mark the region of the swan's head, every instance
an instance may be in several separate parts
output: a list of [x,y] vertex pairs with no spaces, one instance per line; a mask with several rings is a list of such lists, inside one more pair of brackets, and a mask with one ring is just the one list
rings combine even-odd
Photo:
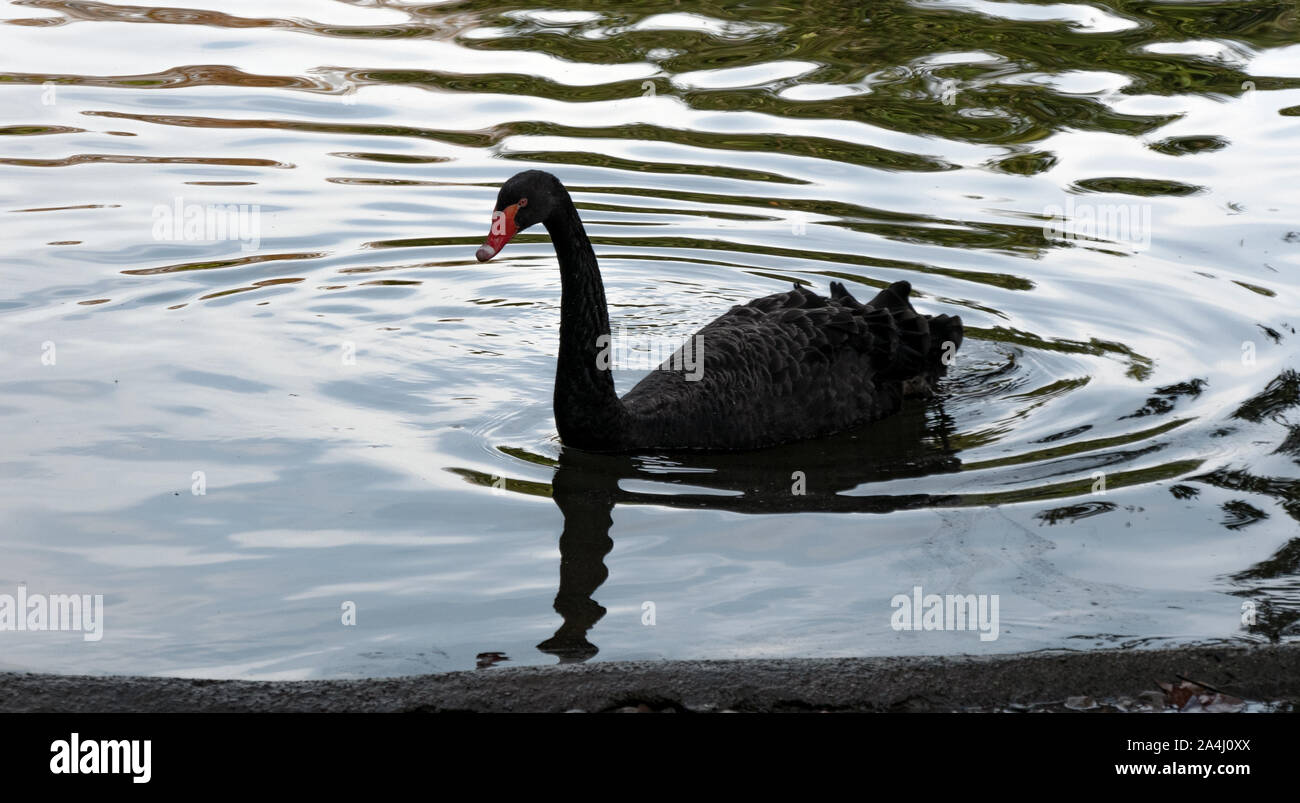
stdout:
[[518,233],[546,219],[554,207],[555,192],[560,183],[553,175],[539,170],[528,170],[515,175],[504,184],[499,192],[488,237],[476,253],[477,260],[484,262],[492,258]]

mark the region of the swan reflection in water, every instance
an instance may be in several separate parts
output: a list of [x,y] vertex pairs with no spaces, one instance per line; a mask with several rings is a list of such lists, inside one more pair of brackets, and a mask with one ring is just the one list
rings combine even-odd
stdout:
[[[615,505],[650,505],[752,514],[817,512],[876,513],[959,504],[959,495],[860,495],[847,493],[864,484],[960,471],[961,463],[948,444],[952,425],[938,400],[908,403],[898,415],[834,437],[755,451],[724,453],[650,453],[639,455],[596,454],[562,447],[557,461],[507,448],[507,452],[556,467],[549,492],[563,515],[559,587],[553,606],[564,622],[538,649],[566,663],[586,661],[599,652],[586,635],[607,611],[594,598],[609,573],[604,560],[614,545],[610,533]],[[506,479],[507,490],[544,495],[545,485]],[[475,484],[492,485],[495,478],[469,469],[450,469]],[[648,485],[657,486],[655,491],[631,489]]]

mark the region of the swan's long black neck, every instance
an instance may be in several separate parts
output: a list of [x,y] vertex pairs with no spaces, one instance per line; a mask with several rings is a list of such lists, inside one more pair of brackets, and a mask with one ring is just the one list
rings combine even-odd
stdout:
[[564,443],[578,448],[597,449],[615,448],[625,425],[626,412],[617,396],[610,366],[610,327],[604,290],[596,258],[577,211],[567,193],[561,189],[555,208],[544,224],[550,234],[560,264],[562,284],[560,343],[554,394],[554,411],[559,436]]

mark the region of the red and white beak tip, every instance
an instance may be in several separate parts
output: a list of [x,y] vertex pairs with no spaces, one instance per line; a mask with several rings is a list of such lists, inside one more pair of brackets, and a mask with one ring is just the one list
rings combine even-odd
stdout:
[[479,262],[485,262],[493,258],[516,234],[518,230],[515,221],[515,214],[520,204],[515,204],[501,210],[494,212],[490,231],[484,243],[476,252],[476,257]]

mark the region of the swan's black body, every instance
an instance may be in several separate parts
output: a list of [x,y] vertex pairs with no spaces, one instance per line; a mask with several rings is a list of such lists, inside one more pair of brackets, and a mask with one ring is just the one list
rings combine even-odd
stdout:
[[672,357],[619,400],[608,365],[609,322],[605,297],[595,255],[567,191],[553,175],[533,169],[514,176],[501,188],[491,236],[477,255],[482,262],[492,257],[516,232],[541,222],[549,231],[560,262],[562,289],[560,342],[554,397],[556,424],[563,444],[585,450],[613,452],[654,448],[734,450],[751,449],[834,434],[897,412],[905,395],[928,395],[963,337],[960,317],[919,315],[909,304],[910,284],[897,281],[863,305],[835,281],[828,299],[800,287],[734,307],[698,332],[685,347],[695,349],[696,370],[683,370],[692,360]]

